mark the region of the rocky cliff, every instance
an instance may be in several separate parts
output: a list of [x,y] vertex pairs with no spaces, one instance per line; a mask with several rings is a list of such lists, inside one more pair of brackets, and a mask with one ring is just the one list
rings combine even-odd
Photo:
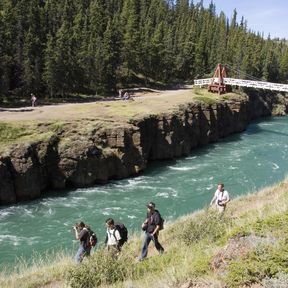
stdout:
[[133,119],[121,127],[106,128],[91,124],[92,128],[88,132],[78,131],[76,128],[68,131],[59,131],[46,140],[28,144],[16,144],[4,155],[0,156],[0,204],[7,204],[29,199],[33,199],[41,196],[50,189],[62,189],[68,187],[84,187],[106,182],[110,179],[119,179],[136,174],[145,169],[150,160],[166,159],[188,155],[193,148],[215,141],[230,134],[243,131],[251,120],[257,118],[274,114],[285,114],[288,106],[285,96],[280,95],[266,94],[259,94],[253,93],[241,98],[237,97],[211,104],[196,102],[179,106],[175,111],[166,114],[152,115],[139,119]]

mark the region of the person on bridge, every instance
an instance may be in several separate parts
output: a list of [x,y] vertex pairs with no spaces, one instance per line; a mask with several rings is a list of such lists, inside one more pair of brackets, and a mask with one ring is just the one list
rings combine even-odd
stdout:
[[220,213],[224,213],[227,204],[230,200],[228,192],[224,189],[224,185],[223,183],[219,183],[216,191],[213,198],[212,199],[210,203],[210,206],[212,206],[214,202],[216,206],[216,207]]

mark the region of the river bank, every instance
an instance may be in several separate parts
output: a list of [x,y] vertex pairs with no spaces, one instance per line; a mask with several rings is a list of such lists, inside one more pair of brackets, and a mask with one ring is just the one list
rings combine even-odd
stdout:
[[40,107],[31,111],[24,111],[19,117],[19,112],[6,112],[1,115],[1,131],[2,139],[0,163],[0,176],[3,180],[0,189],[0,205],[41,197],[50,189],[61,189],[75,187],[87,187],[100,183],[105,183],[111,179],[119,179],[138,174],[146,168],[149,161],[156,160],[170,159],[188,154],[195,148],[217,140],[230,134],[243,131],[251,120],[264,116],[282,114],[287,112],[287,101],[283,95],[256,92],[245,94],[230,93],[221,96],[208,93],[204,90],[181,90],[173,92],[147,95],[143,97],[135,97],[133,101],[121,101],[74,105],[70,104],[63,107],[48,107],[44,109]]

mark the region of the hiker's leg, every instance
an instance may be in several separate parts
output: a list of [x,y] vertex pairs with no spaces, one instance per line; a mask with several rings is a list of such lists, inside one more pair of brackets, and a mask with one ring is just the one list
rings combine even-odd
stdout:
[[164,252],[164,248],[162,246],[159,242],[158,239],[158,235],[156,235],[158,234],[154,235],[153,239],[152,239],[158,252],[161,254]]
[[85,252],[84,248],[81,246],[80,246],[76,254],[75,259],[76,263],[79,264],[82,262]]
[[150,234],[146,233],[145,233],[142,249],[140,258],[138,259],[141,260],[142,260],[147,257],[148,251],[148,247],[151,240],[151,238]]
[[87,247],[85,251],[84,257],[85,256],[90,256],[91,251],[91,247]]
[[117,245],[108,245],[108,251],[113,258],[116,259],[119,254],[119,251]]

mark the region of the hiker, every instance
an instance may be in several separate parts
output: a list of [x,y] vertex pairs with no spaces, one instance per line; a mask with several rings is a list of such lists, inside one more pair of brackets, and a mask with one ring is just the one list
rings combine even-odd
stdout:
[[87,227],[84,222],[81,221],[79,224],[77,222],[76,224],[73,228],[75,232],[75,238],[80,241],[80,245],[76,254],[75,259],[76,263],[79,264],[80,264],[85,256],[90,256],[91,247],[90,243],[90,239],[89,231]]
[[121,248],[120,249],[119,241],[121,240],[121,236],[119,232],[116,228],[114,222],[115,221],[111,218],[108,218],[106,221],[107,233],[105,241],[106,246],[108,251],[112,252],[113,254],[117,255]]
[[154,243],[157,250],[160,254],[163,254],[164,250],[164,249],[158,240],[159,232],[161,228],[161,225],[163,225],[163,220],[158,210],[155,210],[155,205],[153,202],[149,202],[146,207],[147,207],[147,217],[143,224],[142,225],[142,230],[146,232],[145,233],[142,249],[140,257],[139,256],[138,261],[142,261],[143,260],[147,257],[148,251],[148,247],[151,241],[151,239]]
[[213,198],[212,199],[210,203],[210,206],[212,206],[215,201],[215,203],[216,207],[220,213],[223,213],[225,210],[227,204],[230,200],[228,192],[224,189],[224,185],[223,183],[219,183],[216,191]]
[[105,242],[108,251],[110,251],[114,254],[117,255],[119,251],[120,252],[123,245],[127,242],[128,238],[128,231],[124,224],[119,223],[115,224],[113,219],[112,218],[108,218],[105,222],[106,223],[107,231]]
[[130,98],[130,94],[127,92],[126,91],[123,97],[123,100],[129,100]]
[[122,96],[122,90],[120,88],[118,92],[118,96],[121,100]]
[[32,92],[31,95],[31,103],[32,107],[35,107],[37,98],[36,97]]

